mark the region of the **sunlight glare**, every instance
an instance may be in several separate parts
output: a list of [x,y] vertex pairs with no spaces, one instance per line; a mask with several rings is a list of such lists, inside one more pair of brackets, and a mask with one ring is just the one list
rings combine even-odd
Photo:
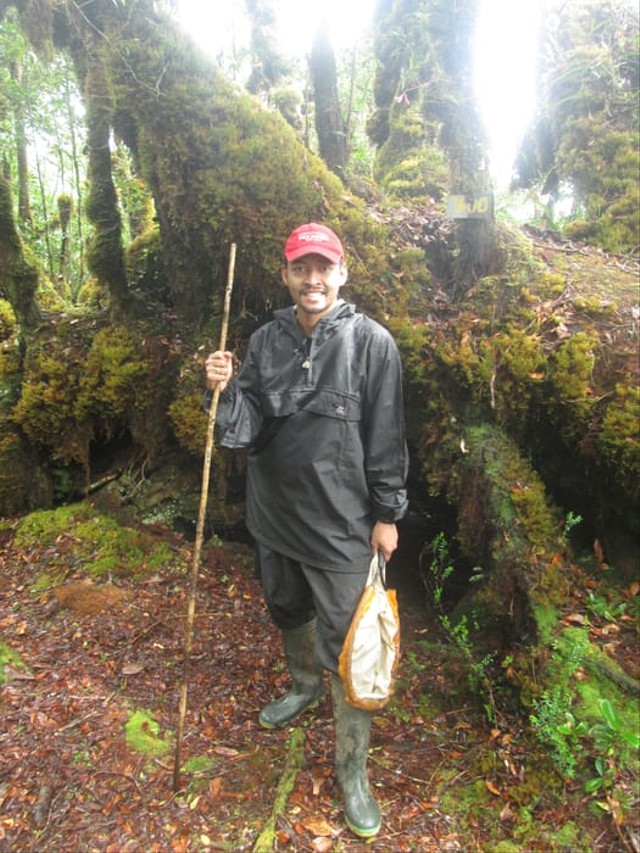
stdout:
[[[535,53],[544,0],[481,0],[481,10],[476,59],[476,92],[488,132],[491,150],[490,170],[499,189],[505,189],[510,179],[516,148],[535,108]],[[371,23],[375,0],[325,0],[321,4],[301,5],[299,0],[276,0],[275,7],[278,12],[279,50],[303,60],[310,52],[313,37],[322,15],[328,15],[331,35],[336,50],[346,50],[365,34]],[[234,0],[178,0],[178,20],[199,46],[214,58],[246,46],[250,37],[244,4]]]
[[518,145],[527,126],[533,118],[536,101],[535,65],[542,10],[540,0],[521,0],[515,4],[512,0],[482,0],[480,22],[477,36],[475,81],[476,95],[489,137],[491,156],[490,169],[499,190],[508,186]]

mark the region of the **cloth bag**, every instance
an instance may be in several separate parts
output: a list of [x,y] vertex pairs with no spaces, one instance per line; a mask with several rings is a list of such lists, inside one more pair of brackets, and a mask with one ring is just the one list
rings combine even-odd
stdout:
[[400,627],[396,591],[387,589],[385,583],[385,563],[382,555],[372,557],[367,583],[353,617],[339,657],[339,673],[343,683],[347,700],[354,707],[369,711],[384,709],[392,696],[396,669],[399,661]]

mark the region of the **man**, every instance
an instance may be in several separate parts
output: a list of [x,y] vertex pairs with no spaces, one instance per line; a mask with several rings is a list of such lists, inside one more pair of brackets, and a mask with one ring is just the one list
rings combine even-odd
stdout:
[[323,224],[309,223],[296,228],[286,241],[281,276],[294,305],[274,312],[274,319],[252,334],[245,360],[233,381],[232,353],[216,351],[205,360],[208,388],[221,387],[216,429],[224,447],[249,447],[247,482],[247,525],[256,542],[256,558],[270,615],[281,631],[292,682],[291,691],[263,707],[258,720],[266,729],[285,725],[323,696],[323,668],[330,671],[336,735],[336,772],[344,797],[346,822],[354,833],[368,838],[380,831],[381,813],[368,785],[367,768],[371,714],[348,705],[338,671],[338,656],[366,581],[371,557],[380,551],[387,561],[397,547],[396,521],[406,512],[407,449],[405,444],[400,357],[389,332],[339,297],[348,274],[339,237]]

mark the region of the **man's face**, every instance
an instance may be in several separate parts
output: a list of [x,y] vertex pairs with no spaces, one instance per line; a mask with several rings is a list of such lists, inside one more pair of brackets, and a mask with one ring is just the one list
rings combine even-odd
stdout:
[[340,289],[347,279],[347,270],[344,262],[336,264],[317,254],[308,254],[282,267],[282,279],[299,311],[308,316],[318,319],[328,313],[335,304],[339,294]]

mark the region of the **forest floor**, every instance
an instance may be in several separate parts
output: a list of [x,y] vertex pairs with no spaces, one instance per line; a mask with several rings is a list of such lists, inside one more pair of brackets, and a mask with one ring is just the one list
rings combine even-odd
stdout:
[[[429,615],[418,584],[399,584],[403,652],[396,695],[389,709],[374,718],[369,771],[385,819],[379,836],[367,842],[356,839],[345,826],[333,769],[334,739],[329,698],[286,731],[267,732],[256,723],[260,707],[288,687],[280,642],[263,604],[248,546],[210,541],[204,548],[197,590],[196,618],[179,792],[173,791],[174,745],[184,653],[184,627],[192,546],[166,529],[155,528],[152,535],[169,545],[176,561],[156,572],[89,585],[72,530],[52,543],[18,548],[10,525],[0,531],[1,727],[0,732],[0,853],[38,851],[126,853],[164,851],[402,851],[638,851],[637,807],[614,812],[605,796],[584,793],[584,780],[562,780],[521,713],[504,711],[490,723],[482,696],[469,690],[466,665]],[[618,658],[637,674],[637,624],[617,618],[614,631]],[[37,580],[51,567],[66,566],[58,587],[46,589]],[[595,631],[613,624],[588,614]],[[577,588],[573,619],[579,619],[582,592]]]

